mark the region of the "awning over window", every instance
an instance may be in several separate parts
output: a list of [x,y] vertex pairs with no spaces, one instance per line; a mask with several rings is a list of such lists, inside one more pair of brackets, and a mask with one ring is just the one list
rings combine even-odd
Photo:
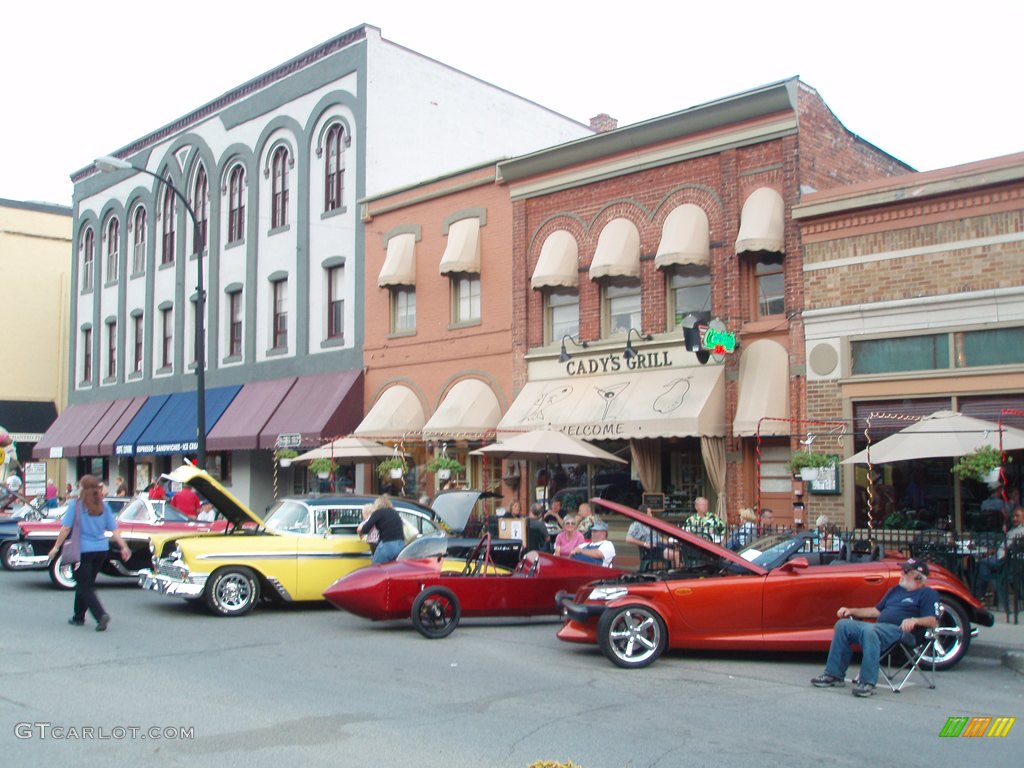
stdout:
[[260,433],[259,448],[273,449],[280,434],[299,434],[301,445],[318,445],[326,440],[349,434],[363,412],[362,369],[300,377],[295,383]]
[[77,457],[82,443],[90,432],[111,406],[112,400],[91,403],[70,405],[57,417],[34,447],[32,454],[35,459],[52,458]]
[[440,263],[440,274],[466,273],[479,274],[480,270],[480,245],[479,240],[480,222],[479,218],[465,218],[452,223],[449,228],[446,248]]
[[759,251],[766,251],[776,253],[785,253],[785,207],[781,195],[773,189],[763,187],[754,191],[743,204],[740,227],[735,246],[736,253]]
[[[114,431],[120,421],[123,428],[135,414],[145,401],[145,397],[118,400],[113,402],[110,407],[85,438],[80,448],[80,456],[103,456],[112,454],[113,440],[120,434],[120,430]],[[109,446],[107,454],[102,451],[105,443]],[[131,415],[124,419],[126,411],[130,411]],[[107,436],[111,434],[111,439],[107,443]]]
[[[197,430],[197,394],[195,390],[171,394],[135,440],[131,450],[132,455],[157,455],[194,453],[198,449]],[[242,387],[232,386],[207,389],[205,393],[205,419],[207,436]],[[126,454],[129,450],[122,436],[118,441],[118,453]]]
[[403,233],[390,238],[387,247],[387,253],[384,264],[378,278],[378,287],[399,286],[414,286],[416,281],[415,238],[414,233]]
[[148,397],[141,396],[132,399],[131,403],[102,438],[97,446],[95,456],[110,456],[115,454],[116,442],[124,431],[146,404]]
[[0,400],[0,426],[4,427],[16,442],[37,442],[57,419],[56,405],[51,401]]
[[213,451],[236,450],[252,450],[258,447],[260,434],[279,407],[295,383],[297,378],[291,378],[253,382],[245,384],[209,433],[207,440],[207,449]]
[[134,454],[135,444],[138,439],[148,427],[170,397],[170,395],[149,396],[145,402],[121,433],[116,439],[114,447],[115,454],[119,456],[124,455],[130,456]]
[[532,289],[551,288],[576,288],[578,284],[578,245],[574,236],[566,230],[558,230],[548,235],[542,246],[540,255],[531,280]]
[[594,257],[588,274],[592,280],[605,277],[640,277],[640,242],[639,233],[635,225],[627,219],[618,218],[612,220],[602,229]]
[[710,366],[626,372],[621,374],[585,376],[527,383],[498,425],[498,432],[517,432],[552,426],[568,434],[588,440],[696,436],[722,436],[726,434],[724,372],[723,366]]
[[[790,416],[789,379],[789,362],[787,349],[775,341],[763,339],[754,342],[742,352],[739,365],[739,398],[733,426],[733,434],[738,437],[755,435],[758,431],[758,424],[763,417],[786,419]],[[760,435],[787,435],[791,433],[790,424],[784,421],[766,421],[761,424]]]
[[465,379],[455,384],[449,391],[436,411],[423,427],[424,436],[439,438],[447,437],[455,439],[479,439],[494,431],[501,417],[501,408],[497,398],[492,389],[483,381],[476,379]]
[[708,266],[710,257],[709,222],[706,214],[699,206],[692,204],[685,204],[676,208],[667,216],[662,228],[662,236],[655,259],[655,267],[660,268],[681,265],[695,265]]
[[411,389],[403,385],[394,385],[385,390],[380,396],[355,430],[354,434],[364,437],[378,437],[384,439],[393,439],[409,433],[419,433],[426,421],[421,401]]

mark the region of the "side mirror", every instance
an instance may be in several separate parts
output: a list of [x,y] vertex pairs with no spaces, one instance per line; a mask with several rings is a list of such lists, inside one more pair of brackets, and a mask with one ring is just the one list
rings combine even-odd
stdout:
[[797,557],[788,561],[782,566],[780,570],[791,573],[808,568],[809,564],[808,560],[804,557]]

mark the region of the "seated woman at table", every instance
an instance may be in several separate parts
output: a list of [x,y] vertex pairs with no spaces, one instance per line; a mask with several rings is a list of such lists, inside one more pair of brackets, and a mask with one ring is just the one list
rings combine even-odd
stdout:
[[1007,532],[1005,544],[1001,544],[993,555],[986,557],[980,561],[973,591],[975,596],[980,600],[984,600],[987,594],[990,583],[1004,568],[1006,560],[1007,546],[1012,546],[1019,541],[1024,542],[1024,507],[1018,506],[1013,512],[1012,520],[1015,526]]

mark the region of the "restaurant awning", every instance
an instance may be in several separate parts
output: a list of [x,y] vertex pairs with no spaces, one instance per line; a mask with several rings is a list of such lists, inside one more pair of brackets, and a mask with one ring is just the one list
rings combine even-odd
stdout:
[[638,230],[632,222],[624,218],[615,218],[602,229],[588,275],[592,280],[605,277],[640,277],[640,240]]
[[673,266],[693,265],[707,266],[710,258],[709,223],[706,213],[699,206],[688,203],[675,208],[667,216],[662,228],[662,236],[655,259],[655,265],[658,269]]
[[34,458],[54,458],[77,457],[82,443],[110,407],[114,401],[98,401],[100,402],[69,405],[54,421],[34,447],[32,454]]
[[26,442],[37,442],[57,419],[56,405],[51,401],[0,400],[0,424],[5,428],[15,441]]
[[170,395],[157,395],[146,398],[142,406],[116,439],[114,446],[114,453],[119,456],[134,456],[135,443],[153,420],[170,397]]
[[258,448],[260,434],[274,414],[297,380],[294,376],[290,378],[252,382],[244,385],[209,433],[207,440],[207,449],[213,451],[236,450],[250,450]]
[[[739,365],[739,394],[736,414],[733,425],[733,434],[738,437],[755,435],[758,431],[758,424],[763,417],[786,419],[790,416],[789,379],[789,359],[787,350],[775,341],[764,339],[753,342],[742,353]],[[790,424],[785,421],[764,421],[760,428],[760,435],[790,435]]]
[[476,218],[466,218],[454,222],[450,225],[447,238],[448,242],[440,262],[439,269],[441,275],[463,273],[478,274],[480,270],[480,245],[479,240],[480,220]]
[[[112,403],[107,411],[96,424],[83,441],[80,447],[80,456],[98,456],[111,455],[101,450],[107,437],[116,427],[118,423],[129,409],[134,408],[128,418],[123,420],[122,429],[145,401],[145,397],[116,400]],[[114,439],[119,435],[120,431],[113,433]],[[112,450],[113,439],[109,442]]]
[[403,385],[394,385],[383,391],[372,407],[356,428],[354,434],[365,437],[394,438],[413,432],[417,433],[423,428],[426,419],[420,398],[408,387]]
[[384,287],[399,285],[414,286],[416,281],[415,238],[414,233],[403,233],[393,236],[388,240],[386,258],[378,278],[378,287]]
[[363,412],[362,369],[299,377],[277,409],[260,432],[258,448],[273,449],[280,434],[300,434],[300,445],[319,445],[325,440],[349,434]]
[[[171,394],[135,441],[132,453],[136,455],[159,455],[192,453],[198,449],[197,430],[197,394],[195,390]],[[207,435],[240,390],[240,386],[207,389],[205,393],[205,418]]]
[[756,251],[765,251],[777,253],[785,253],[785,207],[781,195],[774,189],[763,187],[754,191],[745,201],[742,209],[740,228],[735,245],[736,253]]
[[423,433],[425,437],[463,439],[479,439],[494,431],[502,415],[501,407],[493,390],[484,382],[478,379],[465,379],[458,382],[448,391],[439,407],[423,427]]
[[135,398],[105,435],[98,446],[96,455],[103,456],[112,456],[115,452],[116,442],[124,431],[146,404],[148,398],[144,396]]
[[724,371],[722,365],[590,376],[531,382],[525,386],[497,427],[499,435],[552,426],[567,434],[589,440],[697,436],[721,436],[726,435]]
[[578,244],[574,236],[566,230],[557,230],[546,237],[542,246],[538,261],[531,278],[532,289],[553,288],[578,288],[578,272],[579,268],[578,251]]

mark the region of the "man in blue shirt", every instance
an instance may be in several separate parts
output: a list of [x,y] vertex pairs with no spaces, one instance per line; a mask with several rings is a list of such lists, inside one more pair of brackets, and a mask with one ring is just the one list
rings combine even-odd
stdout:
[[[940,602],[938,594],[925,584],[929,573],[928,563],[912,558],[901,564],[902,573],[899,584],[891,588],[876,606],[860,608],[839,607],[837,614],[840,620],[836,624],[824,673],[811,681],[815,687],[829,687],[843,685],[847,669],[852,657],[852,646],[857,643],[861,646],[862,660],[859,677],[852,690],[854,696],[867,697],[873,695],[879,672],[879,660],[881,651],[899,640],[904,633],[911,633],[920,628],[932,628],[938,625]],[[873,623],[863,619],[875,619]]]

